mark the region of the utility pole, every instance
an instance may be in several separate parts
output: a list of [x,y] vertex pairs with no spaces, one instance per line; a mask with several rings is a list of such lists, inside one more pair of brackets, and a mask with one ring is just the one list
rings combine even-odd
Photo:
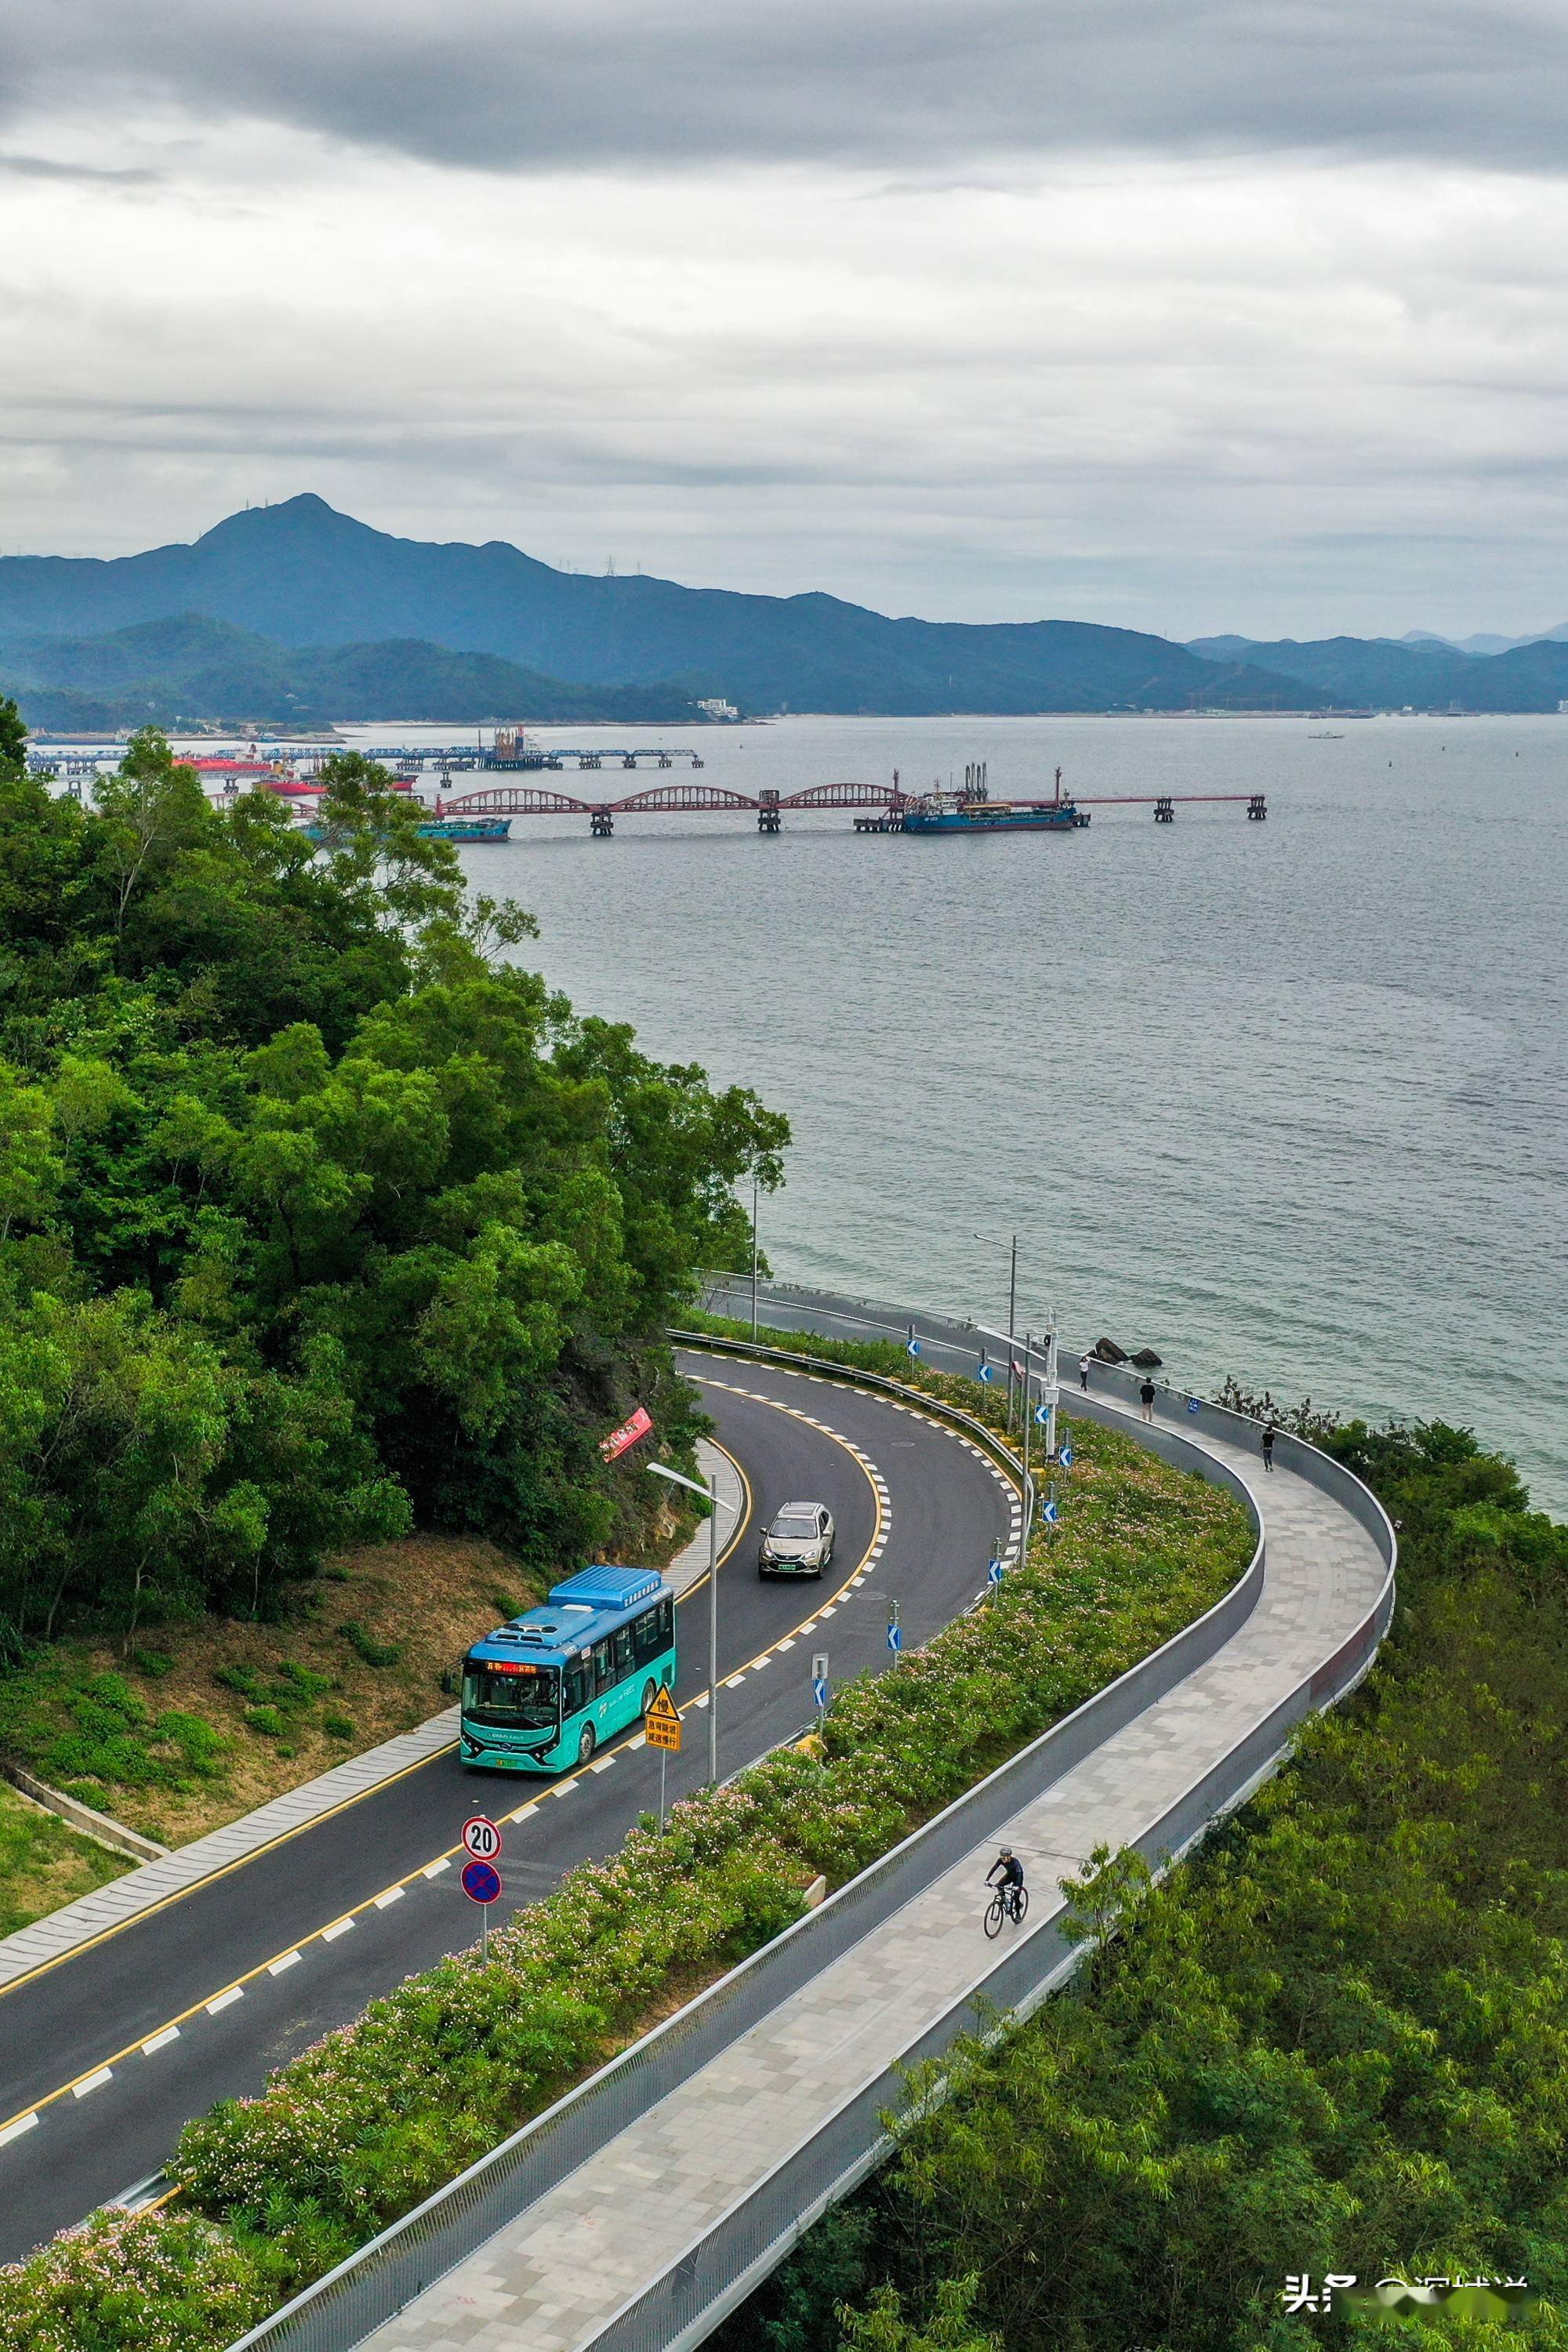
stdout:
[[1030,1463],[1033,1420],[1032,1397],[1032,1332],[1026,1334],[1024,1361],[1023,1440],[1022,1455],[1024,1476],[1024,1512],[1019,1566],[1026,1566],[1032,1523]]
[[718,1709],[717,1692],[719,1685],[718,1592],[718,1519],[720,1502],[715,1484],[700,1482],[660,1464],[646,1463],[645,1470],[707,1499],[710,1505],[709,1584],[708,1759],[710,1787],[718,1785]]
[[759,1260],[758,1239],[759,1181],[754,1170],[752,1187],[752,1248],[751,1276],[752,1300],[752,1339],[754,1345],[758,1339],[758,1273]]
[[1007,1427],[1011,1432],[1015,1397],[1016,1376],[1015,1372],[1017,1253],[1018,1242],[1016,1233],[1012,1238],[1010,1269],[1008,1331],[1009,1345]]
[[1057,1311],[1054,1304],[1051,1308],[1047,1349],[1046,1399],[1048,1409],[1047,1430],[1047,1449],[1049,1461],[1055,1465],[1058,1449],[1057,1422],[1058,1400]]

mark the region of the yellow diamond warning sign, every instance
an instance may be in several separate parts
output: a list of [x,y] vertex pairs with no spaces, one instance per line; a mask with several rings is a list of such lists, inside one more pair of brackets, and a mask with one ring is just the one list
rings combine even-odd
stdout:
[[678,1753],[681,1746],[681,1721],[668,1691],[661,1686],[645,1717],[646,1737],[649,1747]]

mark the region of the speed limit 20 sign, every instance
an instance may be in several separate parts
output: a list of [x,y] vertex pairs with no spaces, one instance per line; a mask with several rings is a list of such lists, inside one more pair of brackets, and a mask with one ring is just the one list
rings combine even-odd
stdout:
[[462,1843],[468,1853],[479,1861],[492,1862],[500,1854],[502,1848],[501,1835],[495,1822],[486,1816],[475,1816],[466,1821],[462,1832]]

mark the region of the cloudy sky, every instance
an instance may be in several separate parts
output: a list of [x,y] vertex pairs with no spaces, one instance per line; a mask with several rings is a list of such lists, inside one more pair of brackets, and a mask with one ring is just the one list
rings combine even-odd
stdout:
[[1537,628],[1568,619],[1568,0],[0,0],[0,546],[5,551],[113,553],[195,534],[240,504],[312,489],[377,526],[424,538],[510,539],[548,561],[779,592],[823,587],[888,610],[974,619],[1069,615],[1189,635]]

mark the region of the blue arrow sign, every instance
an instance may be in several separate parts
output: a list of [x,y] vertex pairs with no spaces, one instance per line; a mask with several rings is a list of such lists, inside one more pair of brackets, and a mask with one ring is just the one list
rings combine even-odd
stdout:
[[812,1685],[814,1702],[819,1710],[825,1709],[828,1702],[829,1687],[827,1680],[824,1677],[815,1678]]
[[1195,1415],[1201,1411],[1201,1400],[1195,1396],[1190,1396],[1187,1401],[1186,1410],[1191,1415]]
[[887,1643],[889,1650],[896,1654],[901,1650],[901,1629],[898,1623],[892,1623],[888,1627]]
[[993,1586],[999,1585],[1005,1572],[1003,1561],[999,1559],[993,1559],[988,1565],[988,1583]]
[[987,1361],[982,1360],[978,1368],[976,1376],[978,1380],[984,1382],[989,1382],[994,1379],[994,1368]]
[[475,1902],[487,1905],[498,1899],[502,1892],[500,1876],[490,1863],[476,1859],[466,1864],[461,1873],[461,1884],[466,1894]]
[[1059,1507],[1054,1499],[1047,1499],[1043,1506],[1041,1515],[1046,1524],[1053,1526],[1059,1521]]
[[1042,1426],[1048,1426],[1051,1415],[1051,1406],[1043,1403],[1036,1408],[1034,1418],[1037,1424]]
[[1058,1450],[1058,1460],[1063,1467],[1069,1467],[1075,1458],[1072,1447],[1069,1443],[1064,1441]]
[[918,1339],[912,1338],[907,1342],[906,1352],[911,1358],[918,1358],[921,1353],[921,1343]]

